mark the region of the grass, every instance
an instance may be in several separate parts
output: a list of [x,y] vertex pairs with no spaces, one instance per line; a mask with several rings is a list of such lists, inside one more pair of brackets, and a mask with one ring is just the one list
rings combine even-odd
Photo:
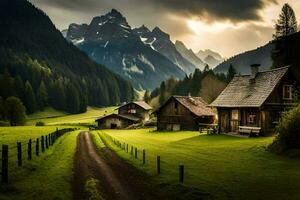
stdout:
[[[201,135],[197,132],[156,132],[151,129],[140,129],[138,130],[104,130],[105,133],[121,141],[138,148],[138,159],[134,159],[130,154],[123,151],[110,143],[111,147],[122,157],[135,166],[152,176],[156,181],[170,185],[178,186],[178,166],[182,163],[185,167],[185,185],[196,189],[203,197],[217,199],[297,199],[300,195],[300,160],[277,156],[266,151],[265,147],[272,142],[273,138],[240,138],[222,135],[213,136]],[[162,175],[156,176],[156,156],[161,155],[161,165]],[[141,156],[142,149],[146,149],[146,165],[142,165]],[[107,142],[109,137],[104,137]]]
[[45,123],[47,124],[45,125],[68,125],[77,124],[75,125],[82,124],[88,124],[92,125],[95,124],[95,119],[100,117],[104,115],[105,114],[109,114],[115,112],[115,107],[100,108],[92,107],[88,107],[87,112],[78,114],[69,114],[58,112],[61,114],[57,116],[54,115],[59,113],[53,112],[53,108],[49,111],[48,109],[42,112],[36,113],[32,115],[31,114],[28,118],[27,124],[30,125],[34,125],[36,122],[41,121]]
[[41,119],[48,118],[50,118],[59,117],[64,116],[69,114],[66,112],[60,111],[53,108],[51,107],[47,107],[49,108],[46,108],[42,111],[36,112],[28,116],[28,119],[31,120]]
[[72,171],[73,163],[73,158],[76,147],[76,137],[80,131],[73,131],[75,132],[68,133],[58,139],[56,143],[38,157],[34,155],[32,161],[27,160],[26,151],[23,155],[24,159],[23,167],[18,168],[15,161],[9,163],[9,179],[10,183],[6,186],[0,185],[0,200],[13,199],[41,199],[45,200],[60,199],[72,199],[71,182],[73,175]]

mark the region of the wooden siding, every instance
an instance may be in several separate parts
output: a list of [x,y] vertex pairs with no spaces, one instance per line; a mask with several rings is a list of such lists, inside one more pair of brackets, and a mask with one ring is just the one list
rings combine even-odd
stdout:
[[[145,109],[133,103],[131,103],[125,106],[120,107],[118,110],[118,112],[119,114],[132,115],[136,117],[140,118],[144,121],[145,121],[149,120],[150,116],[150,112],[149,110],[145,110]],[[130,108],[131,109],[135,109],[136,113],[129,113]]]

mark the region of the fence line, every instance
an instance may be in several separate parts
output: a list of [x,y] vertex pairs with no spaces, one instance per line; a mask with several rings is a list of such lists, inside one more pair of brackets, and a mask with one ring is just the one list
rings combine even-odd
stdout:
[[[138,148],[128,144],[113,137],[104,132],[101,132],[111,143],[122,150],[127,153],[130,153],[131,156],[131,158],[138,159]],[[184,165],[180,164],[182,165],[178,165],[178,181],[183,184],[184,182],[184,176],[185,170]],[[156,155],[156,171],[157,175],[160,175],[161,173],[161,157],[160,155]],[[146,150],[144,149],[142,149],[142,164],[145,165],[146,165]],[[99,136],[102,141],[104,141],[105,145],[107,145],[107,143],[106,141],[101,134],[98,133]],[[130,151],[128,150],[129,146],[131,146]]]
[[[56,131],[46,135],[43,135],[35,139],[29,139],[27,143],[18,141],[16,146],[10,146],[6,144],[3,144],[1,149],[0,150],[2,157],[1,162],[2,160],[2,166],[0,170],[1,183],[5,184],[8,183],[9,179],[9,157],[13,157],[17,158],[17,160],[16,164],[18,167],[22,167],[24,159],[23,154],[27,152],[27,160],[32,160],[34,154],[35,154],[37,158],[40,154],[40,153],[44,153],[49,147],[53,145],[58,138],[62,136],[66,133],[72,131],[77,130],[77,128],[66,128],[62,129],[56,129]],[[13,154],[9,154],[10,152],[14,152]],[[27,149],[24,148],[27,147]],[[35,151],[32,150],[35,149]]]

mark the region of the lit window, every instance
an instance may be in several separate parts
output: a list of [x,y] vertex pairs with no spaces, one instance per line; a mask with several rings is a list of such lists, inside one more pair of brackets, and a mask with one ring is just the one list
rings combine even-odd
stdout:
[[292,99],[292,86],[290,85],[284,85],[283,88],[283,99],[290,100]]
[[239,111],[237,110],[232,110],[231,119],[234,120],[238,120],[239,118]]

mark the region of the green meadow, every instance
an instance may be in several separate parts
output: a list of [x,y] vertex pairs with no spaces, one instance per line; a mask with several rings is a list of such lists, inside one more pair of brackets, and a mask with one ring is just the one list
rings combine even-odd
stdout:
[[58,111],[51,108],[49,108],[43,111],[28,116],[27,126],[28,125],[35,125],[35,123],[40,121],[45,123],[47,125],[81,125],[94,125],[95,123],[95,119],[101,117],[105,114],[110,114],[114,112],[115,112],[116,107],[99,108],[93,107],[87,107],[87,112],[79,114],[70,114],[63,112]]
[[[172,192],[179,192],[181,197],[186,195],[186,199],[192,199],[193,195],[200,196],[205,199],[297,199],[300,195],[300,160],[291,158],[277,156],[266,151],[266,146],[272,142],[273,137],[247,138],[243,138],[221,135],[210,136],[196,132],[157,132],[152,129],[139,129],[137,130],[105,130],[99,132],[111,148],[127,161],[151,176],[161,184],[173,186]],[[184,165],[185,169],[185,175],[184,186],[191,188],[191,190],[181,191],[178,186],[179,165]],[[110,141],[108,136],[111,136],[120,141],[129,144],[129,154],[119,148]],[[156,172],[156,156],[161,155],[161,175],[158,176]],[[130,154],[131,146],[139,148],[138,159],[134,159]],[[146,165],[142,165],[142,150],[146,149]]]
[[[72,178],[73,158],[76,147],[76,138],[79,132],[80,131],[75,131],[67,133],[58,139],[53,146],[50,146],[43,154],[40,149],[39,157],[35,155],[35,143],[32,144],[32,159],[30,162],[27,157],[27,144],[30,137],[34,140],[41,137],[42,135],[46,135],[56,130],[56,126],[46,126],[42,127],[28,126],[22,127],[0,127],[0,144],[9,144],[9,184],[5,185],[0,185],[0,200],[13,199],[68,199],[72,199],[71,182]],[[17,167],[17,150],[15,147],[17,141],[21,141],[22,145],[23,167]],[[59,129],[67,128],[63,126],[58,126]]]

